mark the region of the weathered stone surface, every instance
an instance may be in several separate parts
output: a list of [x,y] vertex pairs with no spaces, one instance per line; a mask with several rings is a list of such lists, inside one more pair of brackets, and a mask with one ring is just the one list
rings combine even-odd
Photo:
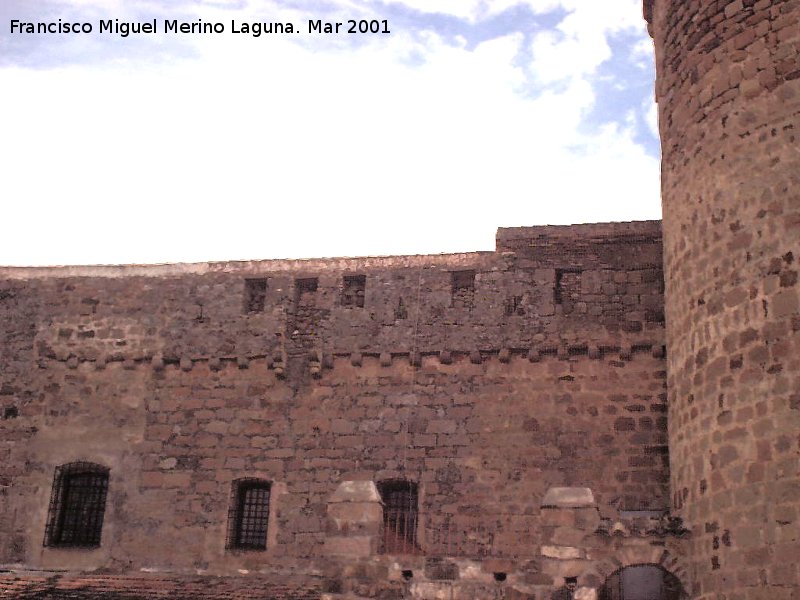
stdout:
[[580,559],[585,557],[585,552],[579,548],[566,546],[542,546],[541,551],[542,555],[548,558],[553,558],[565,560],[576,559]]
[[329,555],[347,557],[367,557],[373,554],[378,550],[374,536],[351,536],[347,537],[337,536],[329,536],[325,538],[324,547],[324,553]]
[[431,580],[455,580],[459,579],[459,569],[457,564],[453,561],[439,558],[428,558],[425,562],[425,566],[424,573],[425,577]]
[[554,544],[562,546],[578,546],[582,544],[586,535],[586,531],[581,529],[577,529],[569,527],[557,527],[553,532],[551,540]]
[[354,523],[379,522],[383,519],[383,513],[381,505],[377,502],[344,502],[342,503],[331,503],[328,507],[328,515],[335,520]]
[[329,503],[341,503],[345,502],[356,503],[380,503],[380,497],[374,481],[343,481],[339,485],[329,499]]
[[662,147],[662,195],[664,233],[668,371],[672,508],[692,531],[693,541],[683,564],[690,596],[702,600],[724,597],[746,600],[797,596],[800,585],[800,574],[792,568],[770,576],[770,567],[787,562],[778,549],[796,524],[776,525],[775,513],[800,507],[800,494],[782,495],[777,490],[800,487],[800,473],[786,461],[797,461],[800,413],[789,408],[789,397],[800,388],[800,350],[797,273],[800,256],[800,137],[800,4],[795,0],[739,0],[731,2],[648,0],[645,5],[655,43],[658,78],[656,86]]
[[[326,537],[373,537],[376,553],[382,526],[375,482],[409,478],[419,485],[418,550],[434,556],[479,557],[537,556],[549,513],[538,508],[549,481],[591,486],[599,503],[620,499],[630,507],[666,508],[668,464],[650,452],[666,443],[664,360],[652,356],[651,345],[663,345],[663,322],[643,319],[644,309],[661,305],[660,228],[657,222],[500,230],[497,252],[438,256],[68,269],[0,269],[0,351],[0,563],[45,569],[152,568],[179,570],[207,568],[223,574],[270,567],[281,561],[307,565],[329,556]],[[103,464],[111,473],[101,547],[82,553],[41,547],[56,466],[83,459]],[[271,483],[266,554],[226,551],[233,482],[252,477]],[[586,347],[616,348],[625,343],[635,350],[627,363],[608,352],[590,359]],[[342,305],[344,280],[358,276],[355,303]],[[577,514],[569,514],[564,525],[579,528]],[[478,564],[476,577],[497,581]],[[204,318],[197,320],[197,299],[202,295]],[[613,426],[621,417],[633,420],[622,430]],[[529,348],[536,348],[536,362],[528,361]]]
[[595,588],[583,587],[578,587],[575,591],[574,596],[575,600],[597,600],[597,591]]
[[542,500],[541,504],[542,508],[548,508],[552,507],[559,508],[577,508],[592,507],[596,506],[594,496],[590,488],[573,487],[554,487],[549,489]]

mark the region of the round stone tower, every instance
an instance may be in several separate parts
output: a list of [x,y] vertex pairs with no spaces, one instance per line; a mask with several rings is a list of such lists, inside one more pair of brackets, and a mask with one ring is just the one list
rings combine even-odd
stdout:
[[800,0],[645,0],[644,10],[655,42],[662,159],[662,190],[665,261],[672,508],[693,532],[685,561],[691,598],[737,600],[761,598],[784,599],[800,596],[800,282]]

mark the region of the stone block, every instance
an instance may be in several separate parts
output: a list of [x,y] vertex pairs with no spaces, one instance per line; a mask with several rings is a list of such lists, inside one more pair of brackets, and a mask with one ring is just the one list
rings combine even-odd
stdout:
[[552,487],[546,493],[541,503],[541,507],[545,509],[550,507],[563,508],[577,508],[592,507],[596,506],[593,494],[590,488],[572,487]]
[[416,600],[449,600],[453,597],[451,585],[437,582],[419,582],[411,585],[410,590],[410,596]]
[[382,522],[358,522],[344,521],[328,518],[326,521],[326,535],[349,537],[361,537],[366,536],[379,537],[382,530]]
[[552,576],[542,573],[526,573],[523,577],[523,581],[528,584],[535,585],[546,585],[548,586],[553,585],[554,580]]
[[587,587],[580,587],[575,590],[574,596],[575,600],[597,600],[597,590],[593,588]]
[[577,559],[561,559],[544,557],[542,560],[542,569],[543,573],[550,575],[556,580],[576,576],[581,573],[585,572],[590,564],[587,560]]
[[551,540],[554,544],[562,546],[580,546],[586,536],[586,532],[584,530],[571,527],[556,527],[552,534]]
[[377,553],[377,540],[375,536],[330,536],[325,539],[324,548],[324,553],[330,556],[361,557],[367,557]]
[[429,558],[425,560],[424,574],[427,579],[434,580],[439,580],[450,581],[459,579],[459,570],[457,565],[452,561],[439,558]]
[[579,548],[567,546],[542,546],[541,551],[542,555],[548,558],[553,558],[563,560],[581,559],[585,557],[585,552]]
[[349,502],[380,502],[380,496],[374,481],[343,481],[329,499],[330,503]]
[[565,509],[555,508],[544,508],[541,512],[541,521],[543,526],[548,527],[575,527],[575,513],[573,509],[563,508]]
[[328,517],[338,522],[361,523],[378,522],[382,522],[383,514],[381,505],[377,502],[341,502],[337,503],[330,503],[327,508]]

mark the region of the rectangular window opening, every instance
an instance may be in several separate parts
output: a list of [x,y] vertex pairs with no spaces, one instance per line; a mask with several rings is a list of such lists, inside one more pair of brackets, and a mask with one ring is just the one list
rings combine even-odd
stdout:
[[267,279],[245,279],[245,295],[244,304],[246,313],[259,313],[264,311],[267,289]]
[[109,470],[102,466],[89,463],[79,462],[56,467],[46,528],[44,545],[54,547],[98,547],[100,544],[108,486]]
[[395,308],[394,315],[396,320],[402,320],[408,318],[408,311],[406,306],[402,297],[400,297],[397,305]]
[[318,287],[318,278],[315,277],[311,278],[300,278],[295,280],[295,301],[299,304],[313,304],[314,295],[317,291]]
[[238,480],[233,483],[231,503],[229,513],[228,536],[226,547],[230,549],[261,550],[266,549],[269,514],[270,490],[271,486],[268,481],[248,478]]
[[579,299],[581,286],[581,271],[577,269],[555,269],[554,301],[556,305],[563,305],[570,308]]
[[523,296],[510,296],[506,298],[504,305],[505,311],[505,316],[511,316],[518,315],[520,316],[525,314],[525,311],[523,307]]
[[343,282],[341,304],[345,306],[363,308],[365,301],[366,275],[351,275],[343,277]]
[[417,484],[402,480],[390,480],[377,483],[383,506],[383,534],[381,542],[381,553],[388,554],[418,554],[420,550],[416,540],[418,520],[418,491]]
[[464,270],[462,271],[455,271],[451,272],[451,282],[452,306],[458,308],[472,308],[474,301],[476,271],[472,270]]

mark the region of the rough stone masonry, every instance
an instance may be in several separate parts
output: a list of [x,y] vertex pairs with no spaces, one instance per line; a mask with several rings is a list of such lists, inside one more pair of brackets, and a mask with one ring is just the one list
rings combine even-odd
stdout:
[[[669,505],[664,310],[660,222],[499,229],[497,252],[452,255],[131,267],[9,268],[0,270],[2,461],[0,468],[0,563],[14,568],[74,573],[170,573],[179,582],[190,576],[305,576],[305,583],[334,596],[434,598],[450,592],[475,597],[544,598],[572,576],[589,592],[626,564],[651,563],[676,570],[682,531],[663,525]],[[82,549],[58,543],[71,516],[63,468],[93,464],[109,474],[100,542]],[[235,489],[241,481],[263,481],[270,487],[264,549],[250,552],[231,547]],[[415,485],[414,538],[406,548],[387,546],[386,499],[378,493],[383,481]]]
[[800,317],[797,279],[800,242],[800,6],[797,0],[645,1],[645,11],[655,41],[659,114],[662,143],[662,185],[666,294],[672,509],[687,521],[693,533],[686,557],[692,598],[737,600],[800,597],[800,435]]
[[0,596],[12,598],[500,598],[787,600],[798,598],[800,553],[800,303],[797,262],[800,256],[800,0],[644,0],[644,13],[655,41],[663,160],[663,236],[659,222],[500,229],[495,252],[455,255],[129,267],[0,269]]

